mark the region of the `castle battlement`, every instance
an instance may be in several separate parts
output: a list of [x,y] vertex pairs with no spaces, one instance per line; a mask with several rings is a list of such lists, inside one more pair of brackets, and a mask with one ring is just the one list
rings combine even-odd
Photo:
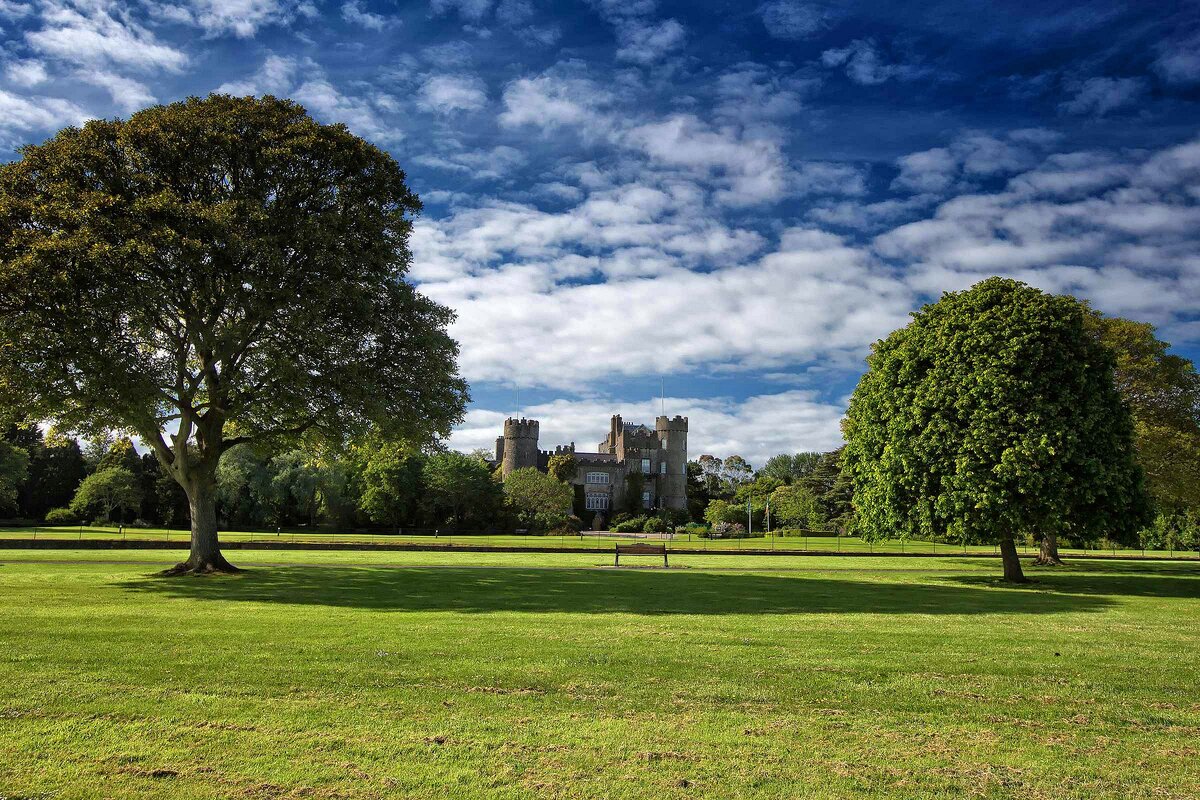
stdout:
[[510,418],[505,420],[503,431],[504,438],[509,439],[538,439],[539,433],[539,422],[536,420]]
[[688,429],[688,418],[678,415],[672,418],[665,416],[660,416],[656,418],[656,431],[679,431],[686,432]]

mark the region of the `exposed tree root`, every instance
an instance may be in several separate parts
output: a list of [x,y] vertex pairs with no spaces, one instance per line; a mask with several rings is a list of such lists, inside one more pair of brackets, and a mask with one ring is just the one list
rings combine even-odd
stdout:
[[198,558],[194,556],[185,561],[159,573],[161,577],[170,577],[193,575],[236,574],[243,571],[228,562],[219,552],[216,556],[207,558]]

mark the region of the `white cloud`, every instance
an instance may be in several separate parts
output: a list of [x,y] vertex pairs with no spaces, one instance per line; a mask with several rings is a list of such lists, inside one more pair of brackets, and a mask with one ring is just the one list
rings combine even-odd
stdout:
[[967,132],[960,135],[949,145],[906,155],[895,160],[901,172],[892,183],[892,189],[914,192],[933,193],[948,191],[960,181],[1012,173],[1030,169],[1039,162],[1046,150],[1057,143],[1058,137],[1053,133],[1039,129],[1019,129],[998,137],[983,132]]
[[824,12],[811,3],[799,2],[795,0],[772,0],[758,7],[758,12],[768,33],[775,38],[787,40],[799,40],[811,37],[824,27]]
[[681,48],[686,40],[686,29],[677,20],[669,19],[658,22],[652,22],[637,20],[625,20],[617,23],[618,47],[616,54],[617,59],[645,66],[650,65],[662,59],[665,55]]
[[1196,33],[1189,37],[1165,41],[1159,46],[1159,55],[1153,66],[1156,72],[1169,83],[1187,85],[1200,82],[1200,33]]
[[385,114],[394,112],[394,103],[385,95],[369,97],[347,94],[338,89],[315,62],[270,54],[256,74],[245,80],[223,84],[216,91],[237,95],[265,95],[290,96],[302,104],[317,118],[328,123],[345,123],[353,133],[380,143],[394,143],[403,139],[403,132],[398,128],[388,124],[384,118]]
[[[738,453],[759,468],[774,454],[806,450],[829,451],[843,444],[839,426],[844,408],[820,400],[815,393],[797,390],[749,397],[741,401],[724,398],[665,397],[666,413],[671,416],[680,415],[688,418],[688,456],[692,460],[706,453],[722,457]],[[520,415],[539,420],[539,448],[546,449],[574,441],[579,452],[593,452],[607,433],[611,415],[620,413],[626,421],[654,425],[662,401],[661,397],[631,402],[600,398],[552,401],[521,408]],[[516,412],[473,407],[448,441],[451,447],[466,452],[480,447],[494,452],[495,438],[501,434],[504,420]]]
[[[671,199],[632,186],[610,204],[592,199],[568,215],[541,215],[513,207],[458,212],[446,223],[420,223],[414,237],[414,273],[424,292],[460,311],[452,332],[463,345],[461,367],[469,380],[519,379],[524,383],[574,388],[596,377],[685,371],[706,366],[735,364],[740,368],[778,367],[822,359],[852,365],[865,353],[866,344],[902,322],[913,301],[906,287],[867,255],[830,235],[802,228],[786,232],[775,252],[741,265],[736,254],[757,243],[730,231],[714,231],[714,249],[732,249],[732,258],[703,259],[732,265],[699,272],[685,267],[697,258],[687,250],[696,238],[665,214]],[[585,241],[595,242],[596,256],[578,255],[577,247]],[[598,271],[608,275],[605,283],[584,283]],[[489,266],[464,273],[464,262]]]
[[930,76],[931,69],[914,64],[888,63],[872,40],[853,40],[846,48],[825,50],[821,56],[821,63],[828,67],[844,67],[846,75],[854,82],[863,85],[877,85],[893,79],[908,81]]
[[46,81],[48,77],[47,70],[41,61],[34,59],[11,61],[5,66],[5,78],[11,84],[28,88],[35,86]]
[[533,125],[545,130],[565,126],[578,127],[591,126],[603,120],[601,110],[612,101],[611,94],[589,79],[551,71],[538,76],[517,79],[506,86],[502,98],[505,110],[499,117],[500,125],[507,127]]
[[686,168],[712,181],[720,187],[716,194],[720,201],[733,205],[747,205],[780,198],[788,191],[790,172],[777,139],[747,134],[732,127],[714,129],[693,115],[679,114],[660,121],[637,126],[624,134],[623,140],[629,145],[642,151],[658,164]]
[[178,71],[189,61],[183,52],[158,41],[152,32],[135,22],[120,6],[101,1],[93,3],[82,3],[77,6],[64,3],[49,3],[42,7],[42,28],[26,32],[26,41],[35,52],[86,68],[103,68],[114,65],[145,71],[161,70]]
[[1077,86],[1074,98],[1061,104],[1060,108],[1068,113],[1086,115],[1103,116],[1110,112],[1136,103],[1147,90],[1146,80],[1139,78],[1119,78],[1097,77],[1086,80]]
[[9,138],[19,134],[26,134],[36,132],[50,132],[67,125],[80,125],[92,116],[75,104],[65,99],[41,96],[22,96],[0,89],[0,134],[6,141],[2,144],[9,147],[13,144]]
[[311,3],[292,0],[193,0],[185,4],[158,4],[154,10],[157,15],[164,19],[201,28],[210,36],[230,34],[240,38],[253,38],[260,28],[276,24],[289,24],[298,16],[313,18],[319,13]]
[[486,86],[479,77],[471,75],[434,75],[425,80],[418,93],[418,104],[426,109],[443,113],[476,110],[487,104]]
[[372,30],[381,31],[386,27],[388,20],[384,16],[364,10],[359,0],[349,0],[341,5],[341,14],[343,19],[352,24],[358,25]]
[[145,84],[118,74],[102,71],[82,71],[77,74],[78,79],[104,89],[108,91],[114,103],[126,113],[132,112],[145,107],[154,103],[156,99]]

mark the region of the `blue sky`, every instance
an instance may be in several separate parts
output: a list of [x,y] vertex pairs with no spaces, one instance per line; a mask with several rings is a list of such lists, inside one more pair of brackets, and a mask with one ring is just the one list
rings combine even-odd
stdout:
[[588,449],[603,436],[610,413],[651,422],[665,382],[667,412],[691,417],[690,452],[741,453],[757,464],[774,452],[836,447],[839,419],[870,344],[938,294],[998,273],[1087,298],[1105,312],[1151,321],[1184,355],[1200,356],[1200,10],[1196,3],[762,2],[439,0],[420,2],[241,0],[110,2],[103,0],[0,0],[0,157],[65,125],[216,90],[295,97],[322,121],[340,121],[393,153],[427,206],[415,230],[413,277],[427,293],[458,310],[463,369],[475,398],[453,446],[489,446],[504,417],[517,410],[542,420],[543,447],[573,439]]

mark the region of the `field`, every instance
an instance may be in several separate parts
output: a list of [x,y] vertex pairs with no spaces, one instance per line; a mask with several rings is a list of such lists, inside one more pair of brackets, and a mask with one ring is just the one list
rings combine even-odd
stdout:
[[293,798],[594,797],[1196,798],[1200,791],[1200,564],[1175,562],[1080,562],[1058,570],[1029,569],[1037,584],[1017,589],[998,584],[999,563],[989,559],[676,556],[670,569],[612,569],[596,554],[236,552],[244,575],[213,579],[160,579],[152,573],[178,556],[170,552],[81,552],[0,550],[0,797]]
[[[611,547],[614,542],[628,542],[631,535],[586,532],[579,536],[566,536],[461,534],[403,531],[398,533],[281,531],[270,532],[222,531],[220,535],[223,542],[272,542],[395,544],[409,543],[443,546],[469,545],[571,549]],[[708,539],[680,534],[669,539],[655,539],[672,549],[729,550],[756,549],[864,553],[921,553],[942,554],[963,552],[998,554],[996,545],[957,545],[927,541],[897,540],[869,543],[852,536],[840,537],[825,535],[779,537],[758,535],[739,539]],[[189,531],[179,529],[95,527],[91,526],[51,527],[0,527],[0,541],[7,539],[59,540],[67,542],[103,539],[152,540],[178,543],[182,548],[189,539]],[[1200,553],[1116,548],[1082,549],[1063,545],[1061,554],[1118,555],[1145,555],[1175,557],[1199,557]],[[1025,553],[1036,552],[1029,544],[1020,544],[1019,549]]]

